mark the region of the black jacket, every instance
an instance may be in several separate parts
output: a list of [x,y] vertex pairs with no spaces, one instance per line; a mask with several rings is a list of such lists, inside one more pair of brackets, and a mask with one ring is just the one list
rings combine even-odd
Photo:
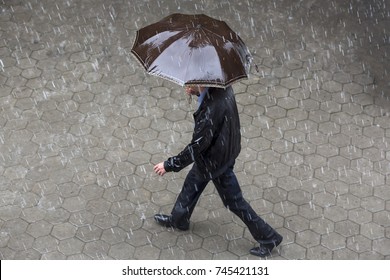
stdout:
[[176,156],[170,158],[164,162],[164,167],[167,172],[173,171],[177,172],[194,162],[208,179],[212,179],[217,177],[223,173],[226,169],[234,164],[235,160],[240,153],[241,145],[240,122],[236,103],[232,87],[225,88],[227,89],[217,88],[210,88],[197,111],[194,114],[195,126],[191,142],[185,148],[185,149]]

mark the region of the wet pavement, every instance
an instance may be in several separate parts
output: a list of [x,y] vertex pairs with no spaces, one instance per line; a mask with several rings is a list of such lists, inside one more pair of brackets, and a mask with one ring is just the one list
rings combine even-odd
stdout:
[[193,125],[192,117],[196,104],[188,104],[183,89],[167,81],[146,75],[130,53],[136,29],[172,13],[204,13],[227,21],[249,46],[259,70],[252,69],[250,79],[234,85],[242,126],[242,150],[235,167],[244,195],[256,211],[284,236],[283,244],[269,259],[390,259],[390,85],[389,81],[390,31],[390,4],[388,0],[353,1],[207,1],[104,1],[0,0],[0,259],[257,259],[248,252],[256,244],[242,222],[224,208],[212,184],[207,187],[194,212],[190,230],[185,232],[162,228],[154,223],[154,213],[170,211],[188,169],[162,177],[152,174],[153,165],[180,151],[190,139]]

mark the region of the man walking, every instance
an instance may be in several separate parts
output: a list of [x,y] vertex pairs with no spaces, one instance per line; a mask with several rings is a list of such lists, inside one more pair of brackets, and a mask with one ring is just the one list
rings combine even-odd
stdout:
[[282,242],[283,237],[279,234],[261,218],[254,211],[247,201],[243,198],[241,190],[233,169],[236,159],[240,152],[241,146],[241,140],[239,116],[233,90],[230,86],[225,89],[219,88],[196,86],[186,86],[186,93],[190,96],[197,95],[199,106],[194,115],[195,125],[192,140],[179,154],[155,165],[153,170],[162,177],[166,172],[177,172],[190,164],[194,163],[185,180],[183,186],[170,215],[158,214],[154,216],[156,222],[164,226],[188,231],[192,213],[199,198],[209,181],[213,182],[225,206],[236,215],[245,223],[253,237],[260,245],[251,249],[250,253],[257,256],[265,257],[271,254],[272,249]]

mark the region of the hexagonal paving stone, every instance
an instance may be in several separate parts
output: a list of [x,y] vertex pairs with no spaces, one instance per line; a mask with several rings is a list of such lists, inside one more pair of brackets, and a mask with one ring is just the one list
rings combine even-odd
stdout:
[[209,260],[213,258],[213,254],[204,249],[200,248],[202,249],[197,249],[186,253],[185,258],[185,259],[192,260],[200,260],[204,259],[205,260]]
[[288,244],[283,246],[283,248],[281,252],[281,256],[285,257],[287,259],[297,260],[298,259],[305,259],[306,255],[306,249],[303,247],[297,244],[291,243],[293,244]]
[[345,169],[339,173],[339,180],[346,183],[351,184],[356,184],[362,181],[361,174],[361,173],[354,170],[349,169]]
[[204,239],[202,247],[211,253],[219,253],[227,250],[228,246],[228,242],[220,236],[212,236]]
[[3,223],[1,229],[5,232],[11,236],[22,234],[24,232],[25,232],[28,226],[28,223],[23,220],[18,218],[19,219],[14,219],[6,221]]
[[119,218],[115,215],[109,212],[104,212],[95,216],[94,223],[94,224],[103,229],[108,229],[112,227],[114,227],[118,224]]
[[151,200],[156,204],[160,206],[167,205],[171,205],[173,201],[175,201],[177,195],[169,191],[162,191],[158,192],[154,192],[151,197]]
[[366,197],[361,200],[361,207],[365,209],[374,213],[385,209],[385,201],[379,198],[375,197]]
[[355,260],[359,259],[359,254],[347,248],[342,248],[344,249],[335,250],[333,254],[333,259],[338,260]]
[[297,153],[293,152],[288,152],[290,153],[284,153],[281,157],[281,162],[289,166],[297,166],[302,164],[303,162],[303,156]]
[[320,193],[313,194],[313,201],[315,204],[325,208],[333,206],[336,204],[336,196],[332,194],[324,192],[318,192]]
[[62,208],[58,208],[60,209],[55,209],[55,211],[50,211],[46,213],[45,220],[50,223],[54,225],[55,225],[68,221],[69,217],[70,217],[70,213],[66,210]]
[[77,230],[76,236],[81,240],[85,242],[99,240],[103,231],[103,230],[98,227],[94,225],[86,225],[88,226],[79,227]]
[[315,193],[324,192],[325,188],[325,183],[315,178],[311,178],[301,182],[301,189],[310,193],[315,194]]
[[82,252],[84,246],[84,242],[83,242],[76,238],[71,238],[69,239],[61,240],[58,246],[58,251],[64,254],[65,255],[71,255],[78,254]]
[[108,252],[110,248],[109,244],[103,241],[99,240],[95,241],[93,241],[86,243],[83,249],[83,253],[87,255],[93,259],[101,260],[108,259]]
[[344,209],[354,209],[359,207],[361,202],[361,200],[360,198],[348,193],[342,195],[337,198],[337,205],[343,208]]
[[102,214],[107,212],[110,208],[111,207],[111,203],[102,198],[99,198],[95,200],[91,200],[87,203],[86,208],[87,210],[96,215]]
[[268,168],[268,174],[269,174],[273,176],[278,178],[288,176],[290,171],[290,167],[284,164],[280,163],[274,163],[276,164],[269,165]]
[[304,231],[298,232],[296,235],[296,242],[305,248],[310,248],[316,246],[320,244],[321,236],[318,234],[310,230],[306,230]]
[[122,229],[118,227],[113,227],[103,231],[101,238],[101,239],[111,245],[117,244],[123,242],[128,238],[128,234]]
[[318,219],[314,219],[310,220],[310,229],[320,234],[329,234],[329,233],[334,231],[334,222],[324,218],[316,218]]
[[135,253],[135,248],[132,246],[126,243],[117,243],[119,244],[112,245],[108,253],[109,256],[112,257],[117,260],[126,260],[133,259],[134,251]]
[[302,190],[298,189],[297,190],[293,190],[288,192],[288,200],[299,206],[302,205],[307,204],[307,203],[311,202],[312,198],[311,194]]
[[246,172],[255,176],[257,175],[264,174],[266,171],[267,166],[261,162],[257,161],[253,161],[251,162],[247,162],[244,164],[244,168]]
[[353,236],[348,238],[347,241],[347,247],[352,250],[358,253],[360,253],[370,251],[372,250],[372,240],[369,239],[361,235],[356,235],[358,236]]
[[377,197],[381,198],[385,200],[390,200],[390,191],[388,187],[388,186],[383,185],[385,186],[380,186],[375,188],[374,191],[374,195]]
[[[346,169],[349,169],[351,161],[343,157],[339,156],[335,156],[328,159],[328,160],[330,168],[338,171],[341,172]],[[358,177],[360,177],[359,175]]]
[[328,144],[324,144],[317,147],[317,153],[325,157],[330,157],[338,155],[339,152],[338,148],[332,145]]
[[82,210],[85,209],[87,203],[85,199],[78,197],[70,197],[65,199],[63,204],[62,207],[70,212],[77,212]]
[[298,206],[288,201],[283,201],[285,202],[281,202],[274,205],[274,209],[273,211],[277,214],[284,217],[287,217],[296,215],[298,212]]
[[77,212],[76,212],[72,214],[69,220],[69,222],[78,227],[92,224],[94,216],[93,214],[85,210]]
[[366,237],[373,240],[374,239],[376,239],[384,237],[385,228],[375,223],[366,223],[361,225],[361,234]]
[[307,255],[307,259],[312,260],[331,260],[332,258],[332,251],[328,249],[323,246],[319,245],[308,249]]
[[119,187],[111,187],[113,188],[108,188],[104,191],[103,198],[110,202],[115,202],[120,201],[126,199],[128,192],[126,189]]
[[176,244],[181,248],[186,251],[193,251],[193,250],[201,248],[203,240],[203,239],[196,235],[192,234],[186,234],[178,237]]
[[326,122],[319,124],[319,131],[327,135],[334,135],[340,132],[340,125],[334,122]]
[[161,251],[156,247],[155,247],[152,245],[144,245],[146,246],[137,247],[134,253],[134,258],[137,259],[143,260],[154,259],[158,259],[160,255]]
[[73,225],[69,223],[64,223],[56,225],[55,225],[52,230],[51,235],[52,235],[60,240],[62,240],[73,237],[76,233],[77,229],[78,228]]
[[390,254],[390,240],[387,238],[382,238],[373,241],[373,250],[376,251],[381,254],[385,256],[389,256]]
[[11,235],[10,236],[7,246],[11,249],[17,251],[24,251],[29,249],[32,248],[34,240],[34,238],[29,235],[25,233],[21,233],[23,234]]
[[335,223],[335,232],[336,232],[346,237],[350,237],[359,234],[360,229],[358,224],[348,220],[343,220],[345,221],[340,221]]
[[374,213],[373,221],[377,224],[383,226],[383,227],[387,227],[390,226],[390,213],[387,211],[381,211],[377,213]]
[[294,215],[296,216],[292,216],[285,218],[285,227],[290,230],[297,233],[307,230],[309,227],[309,220],[306,219],[299,215]]
[[37,238],[43,236],[49,235],[51,231],[53,226],[47,222],[43,220],[44,221],[38,221],[29,225],[26,231],[28,233],[35,238]]
[[134,213],[134,212],[136,208],[134,204],[126,200],[122,200],[122,201],[115,202],[113,203],[111,208],[111,212],[119,217],[126,216],[126,215]]
[[332,114],[333,113],[340,112],[342,107],[339,103],[333,102],[335,101],[329,100],[331,101],[327,101],[321,104],[320,108],[324,111]]
[[342,85],[339,83],[335,81],[327,81],[322,85],[322,89],[323,89],[329,92],[338,92],[342,90]]
[[350,220],[359,224],[368,223],[372,221],[372,213],[362,208],[358,208],[350,210],[349,209],[348,216],[348,217]]
[[291,77],[287,77],[289,78],[285,78],[281,79],[281,85],[289,89],[291,89],[298,88],[300,85],[300,81],[298,79]]
[[[280,188],[271,188],[263,190],[265,191],[263,195],[264,199],[273,203],[278,203],[283,201],[286,200],[287,194],[288,193],[284,190]],[[250,195],[250,197],[253,197],[253,195]]]
[[315,178],[316,178],[324,182],[328,182],[336,180],[337,176],[337,172],[334,170],[330,168],[326,167],[320,167],[322,168],[317,168],[315,171]]
[[44,236],[36,238],[32,246],[32,248],[33,248],[42,254],[54,251],[58,248],[59,241],[55,238],[49,235],[45,235],[47,236]]
[[328,234],[322,236],[321,240],[321,244],[327,248],[333,251],[336,250],[341,249],[346,247],[346,237],[334,232],[332,232]]
[[347,92],[351,94],[357,94],[363,92],[363,88],[362,86],[355,83],[347,83],[349,84],[345,84],[343,85],[343,89],[346,93]]

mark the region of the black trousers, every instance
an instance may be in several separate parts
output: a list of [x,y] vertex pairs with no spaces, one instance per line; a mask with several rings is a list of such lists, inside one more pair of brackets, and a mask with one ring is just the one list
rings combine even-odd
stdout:
[[[276,231],[261,218],[256,213],[249,204],[243,197],[242,192],[233,169],[232,165],[220,176],[212,180],[220,196],[225,207],[227,208],[240,218],[248,228],[254,239],[261,244],[269,244],[273,242],[275,237]],[[195,163],[187,175],[180,193],[172,210],[171,214],[175,225],[188,225],[195,206],[201,194],[209,182],[210,181],[199,169]]]

